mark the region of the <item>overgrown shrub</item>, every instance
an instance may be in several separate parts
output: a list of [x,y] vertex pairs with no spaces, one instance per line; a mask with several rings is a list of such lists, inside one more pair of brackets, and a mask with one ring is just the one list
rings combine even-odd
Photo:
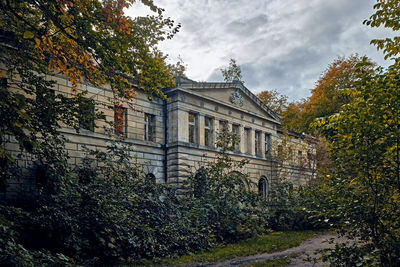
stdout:
[[205,162],[197,172],[192,174],[188,180],[188,185],[189,191],[185,196],[186,209],[188,210],[188,216],[194,227],[201,230],[208,235],[213,242],[234,242],[261,232],[266,229],[260,215],[262,211],[258,205],[260,200],[255,192],[250,188],[251,184],[248,175],[244,173],[244,168],[247,160],[235,161],[230,157],[229,152],[233,150],[237,141],[237,136],[233,133],[228,132],[227,129],[223,129],[219,134],[217,138],[217,146],[220,150],[214,162]]
[[328,220],[318,212],[316,211],[315,204],[319,197],[316,189],[319,184],[317,183],[295,187],[292,182],[280,180],[274,183],[271,188],[267,199],[262,203],[262,207],[265,211],[264,214],[268,227],[273,230],[307,230],[327,228],[329,227]]
[[[7,220],[15,221],[19,225],[14,229],[19,236],[18,241],[27,251],[48,251],[54,255],[61,253],[73,258],[80,264],[108,263],[118,261],[131,261],[145,258],[162,257],[181,254],[209,247],[208,237],[192,225],[183,209],[174,189],[164,185],[157,184],[136,164],[130,160],[129,149],[112,145],[107,152],[94,151],[85,159],[83,164],[74,170],[70,170],[65,177],[52,173],[53,169],[47,169],[47,183],[42,184],[40,192],[33,203],[25,203],[22,216],[9,215]],[[30,262],[21,257],[19,263]],[[16,238],[11,235],[2,239]],[[53,187],[56,180],[57,186]],[[26,251],[22,249],[17,251]]]

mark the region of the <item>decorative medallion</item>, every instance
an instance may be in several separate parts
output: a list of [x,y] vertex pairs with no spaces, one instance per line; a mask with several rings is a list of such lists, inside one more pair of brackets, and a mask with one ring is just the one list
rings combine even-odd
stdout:
[[234,104],[239,106],[243,106],[243,98],[238,89],[236,91],[231,94],[230,98],[230,102]]

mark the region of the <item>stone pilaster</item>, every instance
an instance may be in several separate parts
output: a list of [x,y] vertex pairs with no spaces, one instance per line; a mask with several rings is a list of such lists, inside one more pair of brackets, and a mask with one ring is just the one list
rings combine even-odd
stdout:
[[244,154],[244,153],[248,152],[246,150],[247,148],[246,149],[247,144],[247,141],[245,137],[245,130],[243,125],[241,125],[239,126],[240,140],[240,152]]
[[253,156],[255,155],[255,130],[251,128],[249,131],[248,142],[249,147],[248,148],[249,154]]
[[[189,133],[188,120],[188,116],[189,116],[187,111],[179,110],[175,111],[178,113],[177,120],[178,137],[177,138],[178,141],[187,142],[189,141]],[[173,123],[175,122],[170,122]]]
[[216,145],[217,138],[219,131],[219,122],[218,120],[214,118],[213,121],[213,142],[215,148]]
[[205,118],[204,116],[199,114],[197,117],[198,124],[197,125],[197,133],[199,145],[204,146],[205,146],[205,136],[204,138],[205,129],[204,131]]

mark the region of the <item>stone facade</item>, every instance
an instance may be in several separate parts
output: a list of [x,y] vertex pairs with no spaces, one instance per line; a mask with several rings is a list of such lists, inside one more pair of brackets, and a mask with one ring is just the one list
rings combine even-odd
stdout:
[[[201,83],[179,77],[176,87],[164,90],[170,100],[164,101],[156,98],[150,102],[142,91],[137,90],[137,97],[129,103],[121,101],[121,114],[125,124],[117,130],[120,136],[110,133],[110,126],[103,121],[96,121],[93,129],[81,129],[79,133],[72,129],[65,127],[60,130],[68,140],[66,147],[70,158],[69,164],[79,164],[85,155],[84,146],[93,149],[104,150],[112,140],[132,144],[131,154],[144,166],[145,171],[155,176],[157,183],[173,183],[179,187],[189,174],[207,162],[214,160],[218,150],[214,145],[219,130],[224,126],[237,133],[241,142],[231,154],[234,159],[248,159],[249,163],[246,167],[246,171],[255,185],[262,180],[269,187],[278,176],[284,175],[297,184],[302,184],[313,177],[315,166],[309,155],[315,153],[315,142],[306,139],[301,134],[289,133],[290,148],[297,160],[289,158],[279,162],[273,155],[283,143],[283,137],[280,116],[266,106],[240,82],[228,83]],[[104,113],[107,121],[114,122],[117,111],[107,108],[114,96],[109,87],[97,88],[87,84],[81,84],[78,90],[86,90],[89,97],[96,101],[96,109]],[[56,80],[55,93],[72,97],[72,85],[65,77],[53,76],[48,78]],[[18,194],[22,186],[29,188],[33,185],[23,185],[18,181],[9,183],[7,195]],[[18,154],[18,147],[10,136],[6,149]],[[25,166],[29,165],[30,158],[25,158],[26,163],[20,162]],[[302,165],[303,161],[308,163]]]

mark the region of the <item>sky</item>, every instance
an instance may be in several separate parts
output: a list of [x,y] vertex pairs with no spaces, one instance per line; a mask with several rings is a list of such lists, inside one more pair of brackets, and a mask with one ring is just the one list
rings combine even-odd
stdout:
[[[371,39],[393,36],[393,33],[382,28],[371,28],[361,23],[374,13],[373,6],[376,0],[153,0],[156,5],[165,9],[164,15],[181,24],[180,30],[171,40],[167,40],[159,44],[159,49],[168,55],[170,63],[175,63],[180,55],[186,65],[188,78],[198,81],[223,81],[220,69],[228,66],[230,58],[234,58],[241,67],[243,79],[246,87],[254,93],[274,89],[280,93],[288,96],[291,101],[309,97],[314,86],[320,76],[335,59],[357,53],[361,56],[366,55],[383,67],[391,63],[384,60],[382,52],[369,44]],[[131,16],[147,14],[149,10],[140,4],[135,4],[126,12]]]

